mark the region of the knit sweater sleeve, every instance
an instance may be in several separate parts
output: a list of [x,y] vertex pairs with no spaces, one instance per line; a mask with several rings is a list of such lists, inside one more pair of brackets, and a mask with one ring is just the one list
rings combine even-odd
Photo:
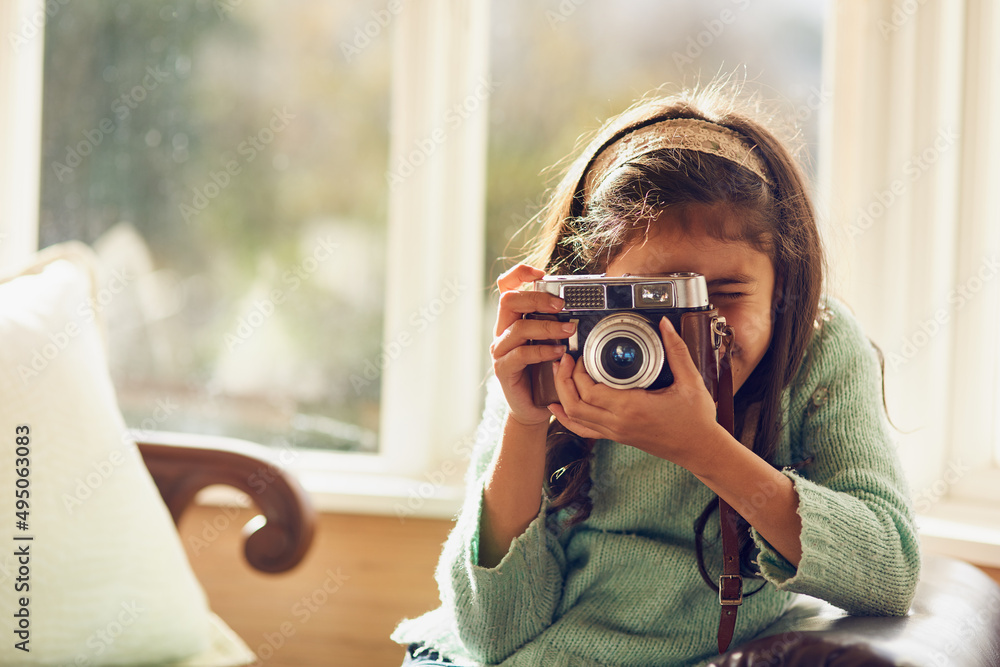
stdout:
[[796,569],[753,530],[753,536],[760,551],[758,560],[763,576],[779,588],[818,597],[857,615],[906,615],[917,583],[920,556],[912,509],[882,402],[879,362],[870,343],[846,309],[834,304],[833,315],[810,349],[805,378],[790,393],[789,422],[799,441],[791,446],[810,462],[800,471],[786,469],[783,473],[793,481],[799,500],[798,511],[802,524],[802,557]]
[[467,494],[459,518],[444,547],[436,575],[444,607],[452,609],[455,615],[456,630],[463,647],[474,660],[489,664],[500,663],[551,625],[562,591],[566,567],[563,549],[555,533],[546,526],[547,503],[543,499],[539,513],[522,534],[514,539],[502,561],[492,568],[478,566],[479,530],[485,475],[500,439],[507,408],[498,383],[492,381],[488,393],[484,418],[478,430],[467,476]]

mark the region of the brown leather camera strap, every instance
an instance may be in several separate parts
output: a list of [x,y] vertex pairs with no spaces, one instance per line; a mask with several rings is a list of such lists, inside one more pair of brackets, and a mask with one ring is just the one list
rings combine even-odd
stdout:
[[[719,580],[719,600],[721,607],[721,614],[718,632],[718,647],[720,655],[727,650],[734,634],[738,609],[742,602],[742,578],[740,574],[739,542],[738,537],[738,514],[729,504],[720,497],[718,501],[720,518],[723,556],[723,572]],[[717,399],[717,421],[734,437],[734,416],[733,383],[731,363],[731,354],[734,334],[731,327],[727,327],[725,342],[725,352],[720,361],[719,368],[720,372]]]

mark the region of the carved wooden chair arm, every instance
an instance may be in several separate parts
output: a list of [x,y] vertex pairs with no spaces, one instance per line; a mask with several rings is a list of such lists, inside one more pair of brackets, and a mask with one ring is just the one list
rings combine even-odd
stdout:
[[308,496],[294,478],[266,460],[269,450],[258,444],[234,438],[166,432],[134,431],[133,435],[146,464],[175,522],[179,522],[182,514],[200,490],[211,485],[224,484],[245,492],[262,513],[246,524],[244,552],[248,562],[259,571],[273,573],[287,571],[299,563],[311,545],[315,527],[315,513]]

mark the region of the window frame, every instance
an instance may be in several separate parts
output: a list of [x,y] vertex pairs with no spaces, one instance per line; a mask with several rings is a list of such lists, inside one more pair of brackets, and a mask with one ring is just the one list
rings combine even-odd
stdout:
[[0,144],[8,148],[0,153],[0,266],[16,265],[37,250],[41,151],[43,38],[45,11],[43,0],[16,0],[0,4],[0,32],[5,42],[0,53],[0,95],[6,102],[0,106]]
[[[389,361],[382,366],[379,453],[369,454],[275,449],[274,462],[297,474],[321,510],[451,518],[460,506],[464,463],[482,404],[485,365],[482,346],[484,215],[488,97],[492,89],[488,69],[488,5],[485,0],[432,0],[403,6],[386,28],[392,43],[391,138],[386,173],[389,189],[386,291],[382,350]],[[38,249],[43,35],[46,7],[42,0],[20,0],[0,5],[0,34],[16,34],[22,25],[34,25],[39,34],[0,58],[0,90],[11,103],[0,110],[2,144],[10,147],[0,165],[0,266],[16,264]],[[412,167],[403,178],[390,179],[393,166],[405,163]],[[215,490],[207,497],[229,502]]]
[[406,178],[390,180],[385,314],[382,350],[388,355],[381,377],[380,449],[377,455],[301,452],[292,467],[322,509],[390,514],[400,517],[453,518],[462,502],[464,473],[469,449],[482,406],[485,371],[483,321],[487,112],[491,84],[488,69],[488,4],[484,1],[435,0],[406,6],[393,22],[393,44],[390,147],[386,178],[413,168]]

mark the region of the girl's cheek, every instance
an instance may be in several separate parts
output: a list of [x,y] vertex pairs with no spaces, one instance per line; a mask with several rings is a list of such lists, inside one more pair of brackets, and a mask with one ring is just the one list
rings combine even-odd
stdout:
[[753,312],[746,308],[738,304],[731,304],[727,306],[720,307],[720,315],[726,318],[727,324],[734,327],[738,339],[754,337],[760,328],[759,318],[755,316]]
[[765,318],[757,317],[749,317],[745,319],[744,332],[744,336],[754,340],[758,340],[766,336],[770,329],[770,321]]
[[736,339],[739,347],[748,352],[752,350],[762,355],[769,341],[772,329],[770,318],[763,314],[740,312],[727,317],[727,322],[734,327],[736,334]]

